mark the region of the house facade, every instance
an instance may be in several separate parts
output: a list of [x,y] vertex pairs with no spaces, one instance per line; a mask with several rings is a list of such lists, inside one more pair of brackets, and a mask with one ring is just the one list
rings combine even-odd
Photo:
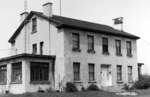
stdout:
[[123,85],[124,83],[131,84],[138,79],[137,53],[136,40],[140,38],[136,36],[123,31],[120,31],[113,28],[105,25],[88,22],[61,16],[53,15],[52,10],[52,3],[47,3],[43,5],[43,12],[39,12],[31,11],[30,13],[26,12],[21,14],[21,23],[15,32],[9,40],[12,49],[10,57],[0,59],[0,92],[22,93],[27,92],[35,92],[40,89],[45,90],[49,89],[58,90],[63,90],[67,82],[73,82],[80,89],[83,87],[87,87],[91,84],[95,84],[101,88],[110,86],[119,87]]

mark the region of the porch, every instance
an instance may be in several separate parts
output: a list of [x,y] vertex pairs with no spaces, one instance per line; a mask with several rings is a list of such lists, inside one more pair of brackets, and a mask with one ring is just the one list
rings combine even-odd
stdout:
[[35,92],[39,90],[39,88],[43,90],[45,90],[50,88],[54,88],[55,79],[54,72],[55,74],[54,64],[55,60],[55,56],[42,55],[24,54],[19,54],[17,55],[16,55],[0,59],[0,93],[4,93],[8,92],[18,94],[28,92]]

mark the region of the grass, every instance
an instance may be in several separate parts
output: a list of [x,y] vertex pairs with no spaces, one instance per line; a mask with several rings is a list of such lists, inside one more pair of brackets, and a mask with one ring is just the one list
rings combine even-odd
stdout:
[[0,97],[121,97],[123,96],[118,96],[114,94],[116,93],[112,93],[101,91],[88,91],[84,92],[80,92],[68,93],[58,93],[54,92],[46,93],[28,93],[15,95],[11,94],[1,95]]
[[15,95],[13,94],[0,95],[0,97],[150,97],[150,89],[146,89],[148,90],[136,90],[136,92],[140,95],[136,96],[125,96],[117,95],[114,93],[103,91],[89,91],[81,92],[67,93],[64,92],[60,93],[55,92],[43,93],[28,93]]

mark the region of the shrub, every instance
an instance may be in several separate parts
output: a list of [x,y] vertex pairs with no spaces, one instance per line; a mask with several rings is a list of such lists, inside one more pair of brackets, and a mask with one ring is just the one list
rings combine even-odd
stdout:
[[66,84],[66,90],[65,88],[66,92],[77,92],[78,90],[74,83],[68,82]]
[[87,89],[87,90],[94,91],[98,91],[99,89],[97,85],[91,84]]
[[122,89],[126,90],[127,91],[132,91],[134,89],[131,85],[125,84],[124,85]]
[[142,76],[141,76],[140,80],[136,81],[133,85],[134,88],[139,89],[148,89],[150,86],[150,76],[148,75],[144,75]]

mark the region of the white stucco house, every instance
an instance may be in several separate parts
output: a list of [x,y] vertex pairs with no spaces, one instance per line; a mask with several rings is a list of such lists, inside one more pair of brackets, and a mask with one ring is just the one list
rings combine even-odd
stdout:
[[0,93],[8,92],[13,93],[36,92],[39,88],[45,90],[50,88],[56,90],[61,90],[65,86],[66,82],[73,82],[79,89],[82,87],[87,87],[91,84],[95,84],[101,88],[104,87],[113,86],[115,87],[123,85],[125,83],[131,83],[138,79],[137,53],[137,40],[139,37],[126,32],[115,29],[109,26],[70,18],[61,16],[53,15],[52,10],[52,3],[47,3],[43,5],[43,12],[30,11],[30,13],[26,12],[21,14],[21,23],[9,40],[12,49],[11,52],[11,56],[4,58],[0,59]]

